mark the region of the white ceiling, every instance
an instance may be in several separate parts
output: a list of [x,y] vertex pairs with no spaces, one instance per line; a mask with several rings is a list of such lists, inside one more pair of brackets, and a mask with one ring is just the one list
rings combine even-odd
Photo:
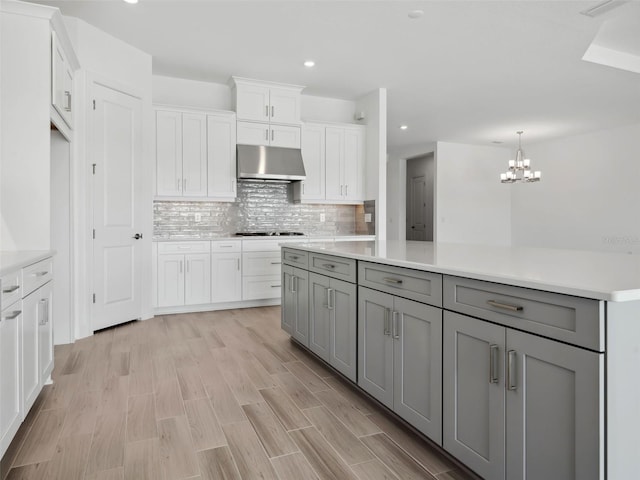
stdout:
[[[515,130],[524,129],[523,144],[625,124],[640,123],[640,75],[581,60],[603,23],[623,20],[632,27],[620,39],[626,52],[640,52],[640,1],[628,2],[594,19],[578,13],[598,1],[405,1],[215,0],[187,1],[141,0],[136,6],[117,0],[36,2],[59,7],[64,15],[76,16],[152,55],[155,74],[224,83],[233,75],[305,85],[305,94],[353,99],[381,86],[388,89],[388,146],[404,146],[439,140],[483,144],[500,141],[512,146],[516,140]],[[414,20],[407,18],[409,10],[424,9],[424,17]],[[316,60],[313,70],[302,66],[305,59]],[[403,123],[410,127],[403,132],[398,127]]]

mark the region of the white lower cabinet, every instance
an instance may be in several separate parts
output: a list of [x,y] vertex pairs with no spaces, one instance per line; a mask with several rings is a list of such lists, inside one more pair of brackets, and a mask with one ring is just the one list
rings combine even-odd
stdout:
[[35,401],[40,390],[40,386],[38,352],[39,320],[39,305],[40,297],[34,292],[22,300],[23,308],[21,333],[22,337],[21,346],[21,370],[22,384],[21,388],[22,410],[24,417]]
[[283,329],[299,342],[308,347],[309,343],[309,272],[305,270],[287,265],[282,265],[282,298],[281,325]]
[[309,277],[309,348],[320,357],[345,376],[355,382],[357,371],[357,316],[356,285],[351,283],[310,272]]
[[281,294],[281,258],[279,249],[274,251],[253,251],[243,252],[243,259],[242,263],[243,277],[242,300],[256,300],[263,299],[280,298]]
[[450,312],[445,312],[443,334],[443,445],[445,449],[483,477],[492,479],[527,480],[554,478],[588,480],[603,478],[602,427],[604,354],[594,352]]
[[168,242],[160,244],[158,248],[157,271],[158,307],[166,307],[205,304],[210,303],[211,293],[211,258],[209,242]]
[[442,310],[438,308],[359,286],[358,337],[358,384],[362,388],[437,443],[441,444],[442,434],[441,412],[442,376]]
[[20,400],[20,373],[21,367],[20,346],[20,325],[23,318],[21,300],[3,308],[0,320],[0,458],[5,452],[22,421],[22,408]]
[[238,252],[230,253],[213,253],[211,259],[212,282],[211,283],[211,303],[217,303],[240,301],[242,298],[242,275],[241,258],[242,254]]

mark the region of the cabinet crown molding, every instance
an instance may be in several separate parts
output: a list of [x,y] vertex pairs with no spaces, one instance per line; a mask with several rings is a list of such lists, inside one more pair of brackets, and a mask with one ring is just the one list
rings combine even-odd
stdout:
[[245,78],[244,77],[232,76],[229,81],[229,85],[233,88],[239,85],[248,85],[259,86],[274,87],[293,90],[297,91],[301,91],[307,87],[298,85],[281,83],[277,82]]

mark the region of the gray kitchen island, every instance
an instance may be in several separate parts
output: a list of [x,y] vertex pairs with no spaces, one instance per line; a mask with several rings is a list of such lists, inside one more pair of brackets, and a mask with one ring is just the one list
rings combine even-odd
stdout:
[[634,479],[640,469],[640,444],[635,437],[640,425],[640,387],[636,378],[640,367],[640,256],[580,251],[533,248],[517,248],[396,241],[290,244],[282,247],[282,327],[296,341],[482,477],[489,479]]

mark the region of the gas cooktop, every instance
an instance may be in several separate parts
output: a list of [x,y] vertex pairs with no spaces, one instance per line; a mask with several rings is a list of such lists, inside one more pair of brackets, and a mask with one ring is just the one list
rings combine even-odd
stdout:
[[266,232],[236,232],[234,236],[303,236],[304,234],[303,232],[299,232],[277,231],[272,231]]

